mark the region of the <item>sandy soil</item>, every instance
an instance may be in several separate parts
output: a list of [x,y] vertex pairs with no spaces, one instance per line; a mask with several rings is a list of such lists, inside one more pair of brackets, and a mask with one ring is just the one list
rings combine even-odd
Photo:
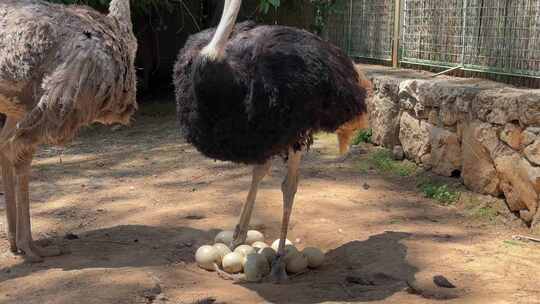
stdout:
[[[300,246],[319,246],[327,252],[327,261],[322,268],[297,277],[284,285],[236,283],[220,279],[215,273],[201,270],[193,262],[193,252],[201,245],[209,243],[219,230],[234,227],[249,185],[250,169],[242,166],[205,159],[176,134],[174,116],[160,117],[140,116],[133,127],[113,131],[99,126],[88,130],[64,151],[46,147],[35,160],[31,192],[34,236],[43,243],[59,245],[70,253],[35,264],[25,264],[21,258],[8,253],[8,245],[4,232],[0,236],[0,303],[82,303],[176,303],[531,303],[540,303],[540,244],[512,240],[513,235],[526,233],[526,229],[469,215],[455,206],[447,207],[425,198],[416,188],[417,177],[401,177],[380,173],[373,169],[359,170],[373,148],[363,145],[362,151],[342,162],[336,161],[337,145],[334,135],[320,135],[303,163],[302,178],[293,214],[289,238]],[[252,224],[271,240],[277,238],[281,217],[281,194],[279,185],[284,174],[283,161],[275,160],[271,175],[263,182]],[[432,281],[435,275],[442,275],[457,286],[453,289],[437,287]],[[0,215],[4,219],[5,207],[2,200]]]

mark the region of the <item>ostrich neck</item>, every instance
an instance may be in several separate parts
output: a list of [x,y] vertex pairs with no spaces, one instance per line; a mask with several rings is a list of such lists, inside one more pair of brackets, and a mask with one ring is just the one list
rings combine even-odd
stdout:
[[201,51],[201,55],[205,56],[212,60],[218,61],[222,59],[224,55],[224,51],[226,43],[230,36],[234,27],[242,2],[241,0],[225,0],[225,2],[222,17],[214,35],[210,43]]

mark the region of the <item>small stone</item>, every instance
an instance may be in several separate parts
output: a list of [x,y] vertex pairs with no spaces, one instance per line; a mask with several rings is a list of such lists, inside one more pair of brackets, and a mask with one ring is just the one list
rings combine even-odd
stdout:
[[519,210],[519,215],[522,220],[528,223],[529,223],[533,220],[534,214],[528,210],[522,209],[523,210]]
[[370,185],[366,183],[364,183],[363,186],[364,189],[367,190],[370,188]]
[[394,146],[392,153],[394,160],[396,160],[400,161],[404,159],[404,153],[403,148],[401,145],[398,145]]
[[441,275],[436,275],[438,276],[434,276],[433,281],[435,284],[436,285],[443,288],[456,288],[456,286],[454,285],[447,279],[443,276]]
[[168,298],[163,294],[159,294],[156,298],[157,301],[161,301],[164,302],[168,301]]

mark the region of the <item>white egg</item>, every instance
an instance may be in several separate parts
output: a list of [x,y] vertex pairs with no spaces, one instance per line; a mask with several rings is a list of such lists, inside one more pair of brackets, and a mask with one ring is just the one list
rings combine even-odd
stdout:
[[[277,253],[278,250],[279,244],[280,239],[278,239],[274,241],[271,246],[273,250],[274,249]],[[290,240],[286,239],[285,241],[285,245],[293,245],[293,244]]]
[[311,268],[316,268],[322,265],[324,261],[325,257],[325,255],[320,249],[313,247],[306,247],[302,252],[306,257],[308,261],[308,266]]
[[244,257],[245,257],[249,254],[254,253],[256,253],[255,249],[252,247],[248,245],[240,245],[233,251],[239,253]]
[[212,271],[215,270],[214,265],[219,259],[220,257],[218,251],[215,247],[208,245],[204,245],[197,249],[195,256],[195,259],[197,263],[201,268]]
[[266,259],[268,263],[272,263],[272,262],[276,256],[276,252],[270,247],[265,247],[258,250],[258,253],[264,256]]
[[217,262],[218,266],[222,266],[222,260],[224,256],[232,252],[227,245],[226,245],[222,243],[217,243],[212,246],[217,250],[219,258]]
[[289,273],[298,273],[304,271],[308,266],[308,259],[303,254],[299,253],[298,253],[287,262],[286,268]]
[[226,230],[225,230],[218,233],[215,238],[214,243],[220,243],[229,244],[231,243],[233,239],[234,231]]
[[247,235],[245,243],[249,245],[251,245],[256,242],[263,242],[264,240],[264,236],[261,232],[254,230],[249,230],[247,233]]
[[257,250],[259,250],[263,248],[270,247],[267,244],[261,241],[257,241],[250,245],[253,247]]
[[250,282],[257,282],[259,281],[270,272],[270,267],[268,262],[264,256],[260,254],[256,253],[252,253],[246,256],[244,266],[243,265],[245,275],[245,279]]
[[242,265],[244,259],[243,255],[237,252],[232,252],[223,257],[222,266],[224,271],[228,273],[237,273],[241,272],[243,268]]
[[297,255],[301,253],[299,251],[295,246],[291,245],[286,245],[284,249],[285,249],[285,254],[284,258],[283,258],[286,263]]

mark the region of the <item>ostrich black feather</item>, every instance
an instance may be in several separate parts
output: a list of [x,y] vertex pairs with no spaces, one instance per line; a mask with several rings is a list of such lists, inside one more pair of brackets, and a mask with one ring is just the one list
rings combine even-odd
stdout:
[[203,56],[199,56],[201,49],[208,44],[216,29],[206,30],[192,36],[180,52],[174,71],[178,115],[180,124],[187,141],[209,158],[250,164],[263,163],[272,156],[281,155],[291,147],[297,150],[310,145],[313,133],[319,131],[334,132],[338,127],[366,111],[365,101],[366,91],[358,85],[358,75],[350,58],[335,46],[306,31],[286,26],[257,26],[251,22],[237,24],[226,46],[224,59],[218,62],[210,61]]

